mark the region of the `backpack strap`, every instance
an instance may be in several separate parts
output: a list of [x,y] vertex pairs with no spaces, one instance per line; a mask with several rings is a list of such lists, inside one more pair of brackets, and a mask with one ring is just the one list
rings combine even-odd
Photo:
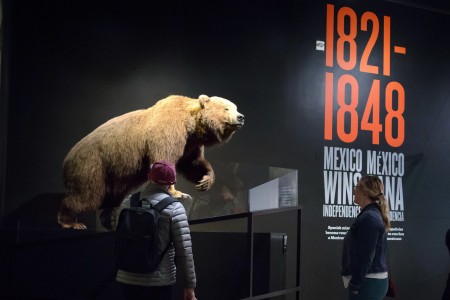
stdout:
[[[156,210],[161,213],[161,211],[169,205],[174,202],[179,202],[179,200],[171,196],[168,196],[164,193],[159,193],[161,194],[158,194],[154,197],[151,199],[158,200],[164,196],[167,196],[161,200],[156,204],[152,207]],[[169,229],[169,241],[167,245],[164,249],[159,258],[159,262],[161,260],[168,250],[172,243],[171,224],[172,226],[171,221],[169,224],[170,228]]]
[[178,202],[178,200],[177,199],[170,196],[167,197],[161,200],[155,205],[152,207],[159,212],[160,212],[169,205],[174,202]]
[[[169,194],[163,193],[161,193],[163,192],[152,195],[151,198],[142,198],[141,203],[141,207],[142,205],[143,200],[144,201],[148,202],[151,207],[159,212],[160,212],[166,207],[172,203],[174,202],[178,202],[179,200],[168,195]],[[151,200],[156,200],[159,202],[154,205],[151,204]]]
[[[152,200],[157,200],[159,201],[153,208],[160,212],[166,207],[172,203],[178,201],[177,199],[167,195],[166,193],[159,193],[154,195],[151,199]],[[142,203],[143,201],[147,201],[151,206],[150,199],[144,198],[140,199],[141,192],[137,192],[133,194],[132,194],[130,198],[130,207],[142,207]],[[171,198],[171,200],[168,199]]]
[[139,207],[141,206],[140,197],[140,192],[137,192],[133,194],[132,195],[130,199],[130,207]]

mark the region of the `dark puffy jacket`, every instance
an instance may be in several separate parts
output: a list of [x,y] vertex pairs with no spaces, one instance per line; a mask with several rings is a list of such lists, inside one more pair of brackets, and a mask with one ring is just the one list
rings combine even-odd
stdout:
[[387,265],[386,261],[387,251],[387,234],[385,230],[380,211],[377,204],[370,204],[363,209],[358,215],[355,221],[346,235],[344,239],[342,258],[342,264],[341,275],[346,276],[351,275],[350,288],[358,291],[368,273],[376,273],[387,272]]

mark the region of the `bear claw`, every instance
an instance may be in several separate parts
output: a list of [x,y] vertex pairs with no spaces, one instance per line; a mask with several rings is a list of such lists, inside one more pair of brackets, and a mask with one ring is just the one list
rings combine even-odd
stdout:
[[79,230],[83,230],[87,229],[87,226],[85,224],[76,222],[72,222],[74,223],[60,223],[63,228],[69,228]]

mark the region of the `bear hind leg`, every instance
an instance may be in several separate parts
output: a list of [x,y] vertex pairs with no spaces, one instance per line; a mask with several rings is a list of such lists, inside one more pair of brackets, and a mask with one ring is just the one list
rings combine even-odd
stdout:
[[[77,216],[82,213],[93,210],[97,209],[97,207],[94,207],[93,203],[97,203],[95,201],[91,202],[86,202],[86,199],[90,198],[87,196],[81,196],[70,194],[68,194],[62,201],[60,209],[58,213],[57,220],[60,225],[64,228],[83,229],[87,229],[86,225],[82,223],[77,221]],[[90,203],[90,205],[87,204]]]
[[57,218],[58,223],[64,228],[83,229],[87,229],[86,225],[82,223],[77,222],[77,213],[76,213],[72,210],[68,208],[63,204],[62,205],[58,213]]

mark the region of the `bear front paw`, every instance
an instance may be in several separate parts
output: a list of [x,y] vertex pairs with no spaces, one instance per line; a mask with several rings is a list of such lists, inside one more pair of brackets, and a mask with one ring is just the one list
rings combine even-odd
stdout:
[[200,180],[198,184],[194,187],[198,190],[201,191],[205,191],[209,190],[212,186],[213,185],[213,181],[210,175],[204,175],[202,180]]

